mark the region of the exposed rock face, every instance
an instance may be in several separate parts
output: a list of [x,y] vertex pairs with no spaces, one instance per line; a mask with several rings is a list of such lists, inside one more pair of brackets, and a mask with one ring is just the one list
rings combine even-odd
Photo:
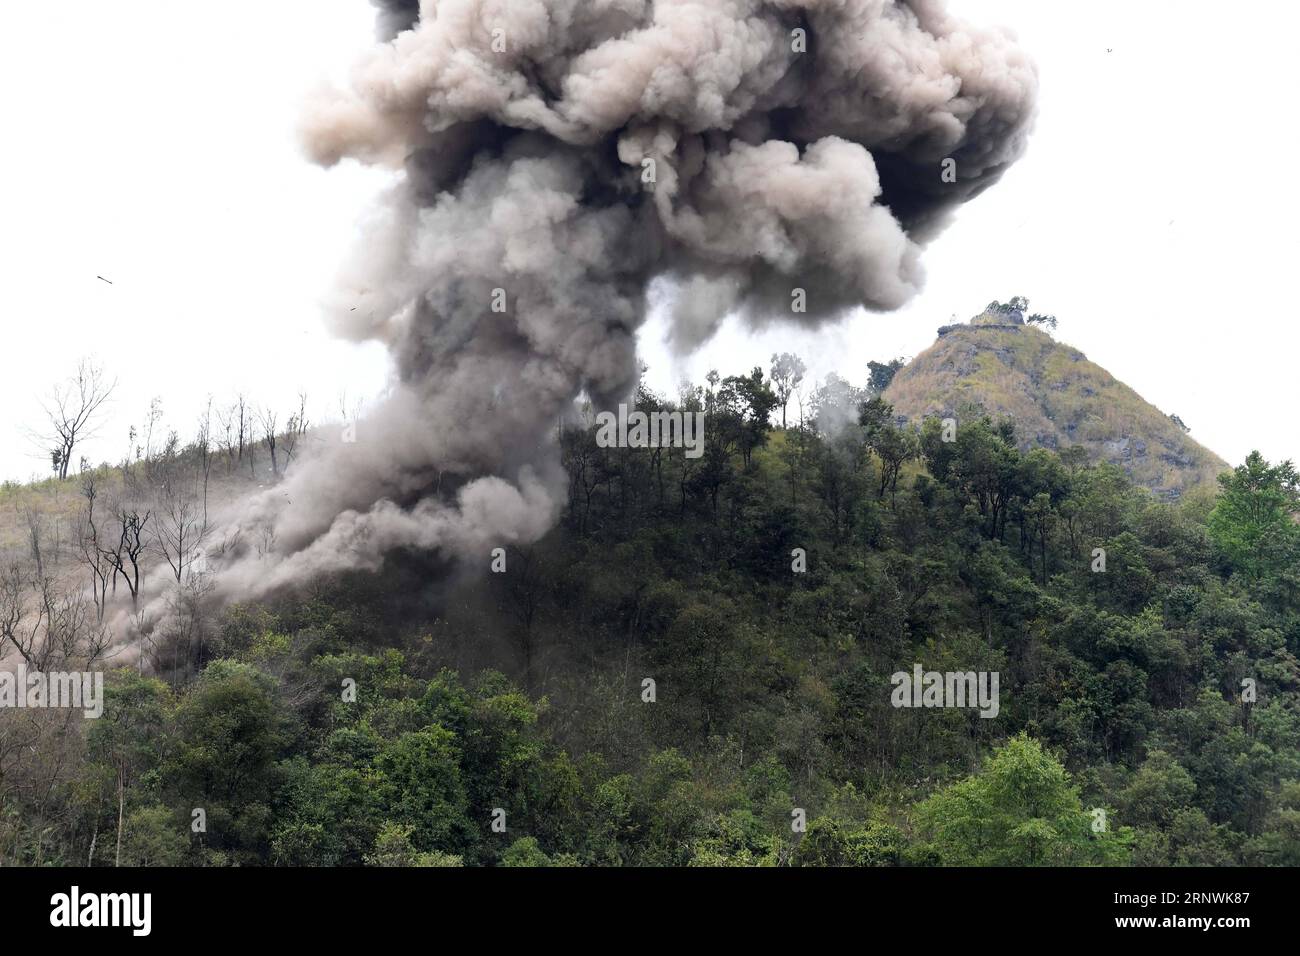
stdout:
[[1023,449],[1037,446],[1061,450],[1076,444],[1085,447],[1091,461],[1107,461],[1122,467],[1135,481],[1172,500],[1195,487],[1208,484],[1227,466],[1217,455],[1195,442],[1167,416],[1072,347],[1054,341],[1047,333],[1023,322],[1023,317],[1009,313],[984,313],[969,323],[940,327],[938,341],[896,374],[885,394],[900,419],[917,422],[928,415],[962,418],[986,412],[995,419],[1011,418]]

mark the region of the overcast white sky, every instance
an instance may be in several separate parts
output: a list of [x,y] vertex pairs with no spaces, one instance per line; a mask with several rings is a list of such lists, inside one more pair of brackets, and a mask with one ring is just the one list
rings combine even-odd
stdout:
[[[354,222],[384,178],[352,166],[324,172],[302,160],[293,134],[300,98],[325,74],[340,75],[371,38],[371,10],[363,0],[232,0],[216,5],[157,0],[66,0],[56,4],[5,4],[0,13],[0,317],[0,477],[26,478],[49,470],[23,432],[40,421],[38,399],[84,355],[100,361],[120,382],[104,426],[86,451],[95,461],[123,456],[130,424],[143,422],[151,397],[162,396],[167,422],[188,437],[208,394],[225,403],[240,389],[287,412],[299,387],[308,390],[315,418],[335,417],[342,391],[355,398],[382,390],[387,371],[382,349],[333,342],[320,325],[318,304],[350,242]],[[682,373],[699,380],[710,366],[737,373],[781,350],[801,353],[819,377],[832,370],[861,383],[868,359],[913,355],[932,343],[936,326],[972,315],[991,299],[1020,294],[1060,319],[1058,334],[1161,408],[1181,415],[1199,440],[1235,464],[1253,447],[1273,458],[1300,457],[1295,409],[1297,296],[1291,280],[1300,254],[1300,199],[1290,166],[1300,153],[1295,111],[1294,48],[1300,5],[1274,0],[1241,16],[1210,0],[1095,0],[1085,5],[1026,0],[952,0],[964,16],[1013,26],[1041,65],[1041,117],[1028,154],[1001,184],[977,199],[927,252],[928,290],[906,309],[890,316],[859,314],[818,335],[782,330],[751,336],[732,325],[683,368],[675,368],[658,340],[663,327],[652,321],[642,339],[653,385],[670,393]]]

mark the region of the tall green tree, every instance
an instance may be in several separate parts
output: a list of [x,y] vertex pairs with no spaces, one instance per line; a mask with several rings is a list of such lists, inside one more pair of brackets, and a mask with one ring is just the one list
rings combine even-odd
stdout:
[[1289,460],[1276,465],[1270,464],[1258,451],[1252,451],[1244,463],[1219,477],[1221,493],[1208,519],[1208,530],[1216,546],[1234,568],[1252,579],[1258,579],[1294,554],[1297,537],[1296,515],[1300,513],[1300,475]]
[[1128,831],[1114,831],[1109,824],[1094,829],[1094,820],[1105,819],[1086,812],[1065,768],[1035,740],[1022,734],[1007,742],[990,757],[981,772],[937,792],[915,808],[914,818],[923,838],[917,850],[919,858],[943,865],[991,866],[1016,866],[1116,864],[1126,861]]

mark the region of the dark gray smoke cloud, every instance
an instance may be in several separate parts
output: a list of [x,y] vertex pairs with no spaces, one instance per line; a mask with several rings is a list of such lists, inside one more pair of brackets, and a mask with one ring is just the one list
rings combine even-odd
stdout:
[[379,9],[377,16],[377,32],[380,40],[391,40],[400,33],[414,26],[419,18],[419,0],[371,0],[372,4]]
[[[313,158],[326,166],[347,159],[399,168],[403,175],[370,219],[334,302],[331,321],[346,338],[384,342],[395,358],[399,379],[381,407],[358,425],[355,443],[329,442],[239,519],[248,533],[274,542],[265,558],[246,550],[221,573],[222,587],[241,595],[346,567],[376,566],[387,551],[399,546],[455,550],[486,561],[489,548],[538,538],[554,522],[561,486],[553,443],[554,423],[584,389],[600,404],[628,395],[636,380],[635,332],[645,318],[650,280],[667,279],[674,342],[686,350],[710,338],[727,313],[816,324],[858,305],[882,311],[905,304],[922,286],[921,245],[944,225],[951,210],[995,181],[1022,151],[1033,113],[1037,71],[1008,33],[955,21],[938,0],[545,0],[378,0],[381,43],[355,69],[351,89],[324,93],[309,106],[304,139]],[[790,309],[795,288],[806,290],[807,312]],[[955,160],[955,183],[941,176],[946,159]]]

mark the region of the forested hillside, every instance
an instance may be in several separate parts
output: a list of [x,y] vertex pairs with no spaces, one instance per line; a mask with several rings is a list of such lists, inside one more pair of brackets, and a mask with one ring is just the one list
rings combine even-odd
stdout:
[[[774,375],[713,376],[672,406],[706,413],[704,455],[691,459],[682,448],[601,448],[591,418],[558,429],[569,501],[561,524],[536,545],[449,562],[411,551],[392,555],[380,573],[349,573],[271,602],[206,613],[195,589],[184,633],[157,634],[137,666],[112,672],[102,719],[37,710],[0,712],[0,862],[37,864],[366,865],[709,865],[1300,864],[1300,487],[1295,470],[1254,456],[1222,477],[1219,494],[1166,503],[1109,464],[1090,465],[1078,451],[1021,450],[1014,423],[986,418],[899,428],[895,411],[873,390],[835,381],[815,395],[807,421],[778,427],[791,378],[780,362]],[[891,674],[925,670],[997,672],[1001,695],[996,717],[971,709],[894,707]],[[5,593],[24,595],[42,574],[15,549]],[[10,622],[3,638],[11,660],[26,633]],[[668,402],[642,391],[639,407],[663,410]]]

